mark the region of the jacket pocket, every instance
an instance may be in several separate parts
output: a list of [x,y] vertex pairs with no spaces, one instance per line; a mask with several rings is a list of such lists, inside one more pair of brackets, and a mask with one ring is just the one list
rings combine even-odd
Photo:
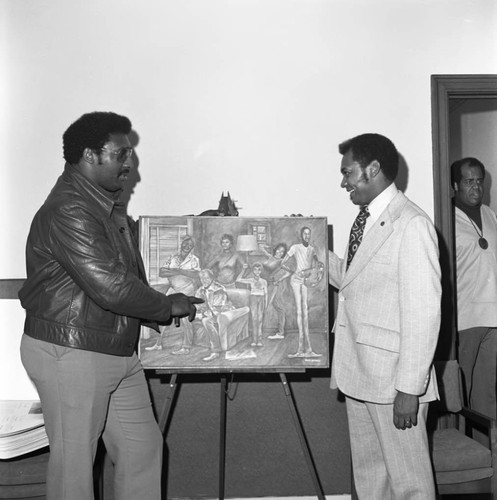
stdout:
[[392,330],[369,324],[361,324],[359,327],[360,330],[355,343],[362,344],[392,352],[399,353],[400,341],[399,331]]
[[388,265],[391,261],[391,255],[384,252],[381,253],[378,253],[374,255],[371,259],[371,263],[372,262],[379,264],[383,264]]
[[112,331],[114,333],[116,329],[116,315],[109,311],[103,309],[90,299],[86,300],[85,315],[85,327],[91,329]]

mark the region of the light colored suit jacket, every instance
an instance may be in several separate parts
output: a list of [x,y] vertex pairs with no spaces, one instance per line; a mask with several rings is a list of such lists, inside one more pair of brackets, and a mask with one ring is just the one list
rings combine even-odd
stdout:
[[345,261],[331,252],[329,258],[329,283],[339,289],[339,299],[334,331],[335,337],[331,386],[354,398],[375,403],[392,403],[398,391],[420,396],[420,403],[439,398],[432,362],[438,338],[440,323],[441,278],[436,231],[428,216],[399,191],[365,236],[347,271]]

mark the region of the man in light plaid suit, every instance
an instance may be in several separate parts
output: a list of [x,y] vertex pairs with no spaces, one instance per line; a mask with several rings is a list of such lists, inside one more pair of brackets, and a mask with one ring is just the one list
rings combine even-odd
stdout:
[[439,398],[432,362],[439,334],[441,289],[439,258],[436,232],[428,216],[396,188],[394,181],[398,171],[398,152],[390,140],[378,134],[363,134],[341,144],[338,149],[343,156],[341,164],[342,186],[349,193],[352,203],[361,207],[367,206],[369,211],[362,239],[349,265],[331,251],[329,257],[329,282],[339,290],[339,302],[334,330],[335,338],[331,386],[340,390],[346,398],[355,484],[359,498],[368,500],[409,499],[428,500],[436,498],[425,425],[428,402]]

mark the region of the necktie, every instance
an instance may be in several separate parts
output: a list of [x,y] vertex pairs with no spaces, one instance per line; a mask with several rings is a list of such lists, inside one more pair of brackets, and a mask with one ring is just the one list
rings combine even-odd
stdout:
[[367,218],[370,214],[367,206],[362,206],[355,220],[351,229],[349,240],[348,252],[347,261],[347,268],[348,268],[358,248],[362,241],[363,233]]

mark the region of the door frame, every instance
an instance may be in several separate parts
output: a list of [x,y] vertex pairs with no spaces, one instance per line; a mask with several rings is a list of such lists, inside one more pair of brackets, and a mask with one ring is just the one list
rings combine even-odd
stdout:
[[442,284],[443,288],[442,303],[442,321],[439,344],[437,354],[437,359],[454,359],[456,355],[456,309],[454,231],[453,226],[452,189],[450,179],[449,135],[450,127],[450,99],[474,99],[497,98],[497,75],[486,74],[482,75],[459,74],[461,75],[431,75],[432,126],[434,202],[434,213],[435,225],[438,230],[442,270]]

